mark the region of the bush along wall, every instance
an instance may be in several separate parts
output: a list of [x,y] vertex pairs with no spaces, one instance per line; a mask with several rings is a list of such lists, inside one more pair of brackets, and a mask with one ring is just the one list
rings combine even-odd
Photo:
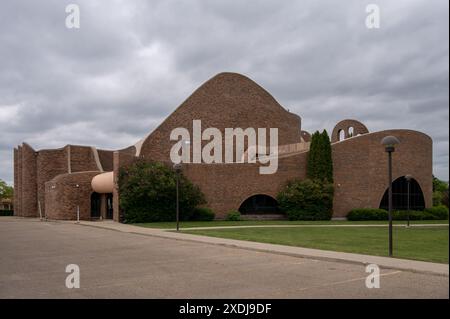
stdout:
[[277,199],[280,209],[287,214],[288,219],[293,220],[329,220],[332,216],[333,194],[333,185],[330,183],[318,180],[304,179],[306,180],[294,180],[289,182],[278,194]]
[[[373,220],[388,220],[388,213],[385,209],[362,208],[354,209],[349,212],[347,216],[348,220],[356,221]],[[409,211],[409,220],[448,220],[449,214],[447,206],[438,206],[436,207],[428,208],[423,211]],[[393,220],[408,220],[408,211],[403,210],[401,211],[393,211]]]
[[[172,168],[162,163],[139,160],[134,163],[120,170],[118,183],[120,194],[120,204],[124,214],[124,223],[150,222],[165,221],[174,221],[176,218],[176,174]],[[205,203],[204,195],[197,186],[193,184],[182,174],[180,174],[180,183],[179,188],[180,220],[187,220],[195,218],[201,220],[214,218],[214,213],[209,210],[196,208]]]

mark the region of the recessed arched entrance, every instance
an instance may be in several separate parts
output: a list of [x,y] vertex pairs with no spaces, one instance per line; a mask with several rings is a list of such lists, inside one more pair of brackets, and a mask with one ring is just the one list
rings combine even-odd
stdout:
[[113,193],[101,193],[93,192],[91,195],[91,219],[99,219],[101,218],[106,219],[113,219]]
[[280,210],[279,210],[277,201],[272,197],[267,195],[260,194],[254,195],[248,198],[241,204],[238,211],[242,214],[280,214]]
[[[392,187],[392,194],[393,210],[406,210],[408,207],[408,183],[405,177],[403,176],[398,178],[393,182]],[[425,203],[423,193],[421,188],[419,184],[416,180],[412,178],[410,182],[410,210],[423,210],[425,207]],[[388,189],[386,189],[382,199],[379,207],[383,209],[388,209]]]
[[97,219],[95,218],[100,218],[101,214],[101,197],[99,193],[95,192],[94,191],[91,195],[91,218]]

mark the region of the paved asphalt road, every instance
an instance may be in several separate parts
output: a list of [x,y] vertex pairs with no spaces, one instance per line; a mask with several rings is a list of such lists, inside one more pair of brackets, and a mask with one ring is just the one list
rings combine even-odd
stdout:
[[[366,271],[361,265],[293,257],[226,247],[125,233],[68,223],[40,222],[36,220],[0,218],[0,298],[449,298],[449,277],[415,273],[382,268],[381,285],[380,289],[368,289],[365,285]],[[80,266],[81,282],[79,289],[68,289],[65,285],[66,275],[65,269],[67,264],[76,264]]]

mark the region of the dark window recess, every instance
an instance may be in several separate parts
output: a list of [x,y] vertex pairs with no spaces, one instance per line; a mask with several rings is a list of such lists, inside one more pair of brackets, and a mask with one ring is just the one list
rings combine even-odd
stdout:
[[277,201],[273,198],[269,196],[265,195],[254,195],[245,200],[240,206],[239,211],[242,214],[279,214],[280,212]]
[[[393,210],[406,210],[408,202],[408,182],[404,176],[395,180],[392,185],[392,192]],[[410,184],[410,210],[423,210],[425,207],[424,197],[420,186],[415,179],[411,179]],[[388,210],[388,190],[387,188],[382,199],[379,207],[383,209]]]

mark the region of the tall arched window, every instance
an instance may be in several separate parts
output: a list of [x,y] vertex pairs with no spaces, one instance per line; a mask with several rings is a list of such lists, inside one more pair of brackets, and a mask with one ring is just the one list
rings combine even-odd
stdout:
[[[392,190],[393,210],[406,210],[408,203],[408,186],[406,178],[403,176],[398,178],[393,182],[392,186]],[[420,186],[415,179],[411,179],[410,184],[410,210],[423,210],[425,207],[424,197]],[[388,190],[387,188],[382,199],[379,207],[383,209],[388,209]]]

